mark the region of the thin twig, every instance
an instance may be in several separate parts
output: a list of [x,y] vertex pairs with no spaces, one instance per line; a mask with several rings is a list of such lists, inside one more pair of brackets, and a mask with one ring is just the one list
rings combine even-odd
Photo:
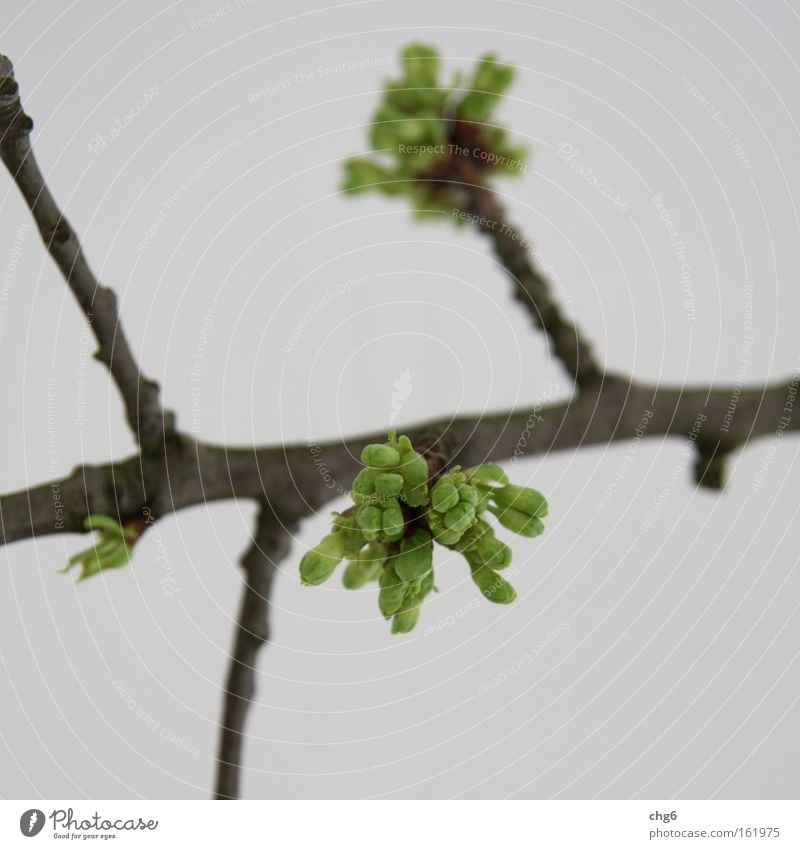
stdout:
[[288,553],[292,529],[278,518],[269,505],[263,504],[258,515],[252,544],[242,559],[245,581],[225,691],[223,717],[220,728],[215,799],[238,799],[240,794],[240,781],[246,720],[255,692],[256,665],[258,652],[269,637],[268,613],[270,594],[277,563]]
[[85,259],[77,236],[58,207],[37,164],[30,144],[31,120],[23,111],[10,60],[0,54],[0,157],[16,183],[33,216],[47,249],[77,300],[97,339],[98,347],[95,357],[107,366],[122,396],[128,423],[143,449],[157,448],[164,438],[174,432],[174,417],[160,406],[158,384],[143,377],[120,325],[115,292],[99,284]]
[[468,210],[476,227],[490,237],[497,257],[515,284],[514,295],[527,309],[537,325],[545,332],[554,353],[575,381],[579,389],[585,389],[603,380],[603,370],[595,358],[591,345],[572,321],[565,316],[547,278],[538,271],[530,254],[530,245],[513,226],[508,223],[504,209],[492,190],[472,184],[461,184],[467,189],[470,200]]

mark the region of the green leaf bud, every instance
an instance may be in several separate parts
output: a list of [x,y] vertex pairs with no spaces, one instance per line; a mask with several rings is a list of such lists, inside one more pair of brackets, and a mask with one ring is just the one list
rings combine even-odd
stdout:
[[382,529],[383,524],[382,517],[382,510],[378,507],[374,505],[362,505],[357,512],[357,522],[367,540],[376,539]]
[[382,567],[386,556],[385,548],[381,545],[376,543],[370,543],[366,549],[348,563],[343,574],[343,585],[349,589],[356,589],[373,580],[377,580],[383,571]]
[[407,80],[421,86],[432,87],[436,85],[438,77],[440,60],[436,49],[430,46],[421,44],[411,44],[406,47],[402,54],[403,69]]
[[433,509],[441,513],[446,513],[457,505],[459,501],[459,492],[457,487],[446,477],[441,477],[434,485],[431,491],[431,501]]
[[407,584],[400,579],[392,565],[387,565],[379,579],[379,591],[378,604],[383,617],[388,618],[396,613],[401,607],[405,598],[408,588]]
[[342,191],[355,193],[371,189],[384,189],[383,184],[390,180],[391,175],[386,169],[368,159],[362,158],[355,158],[346,161],[344,165],[345,169],[345,174],[342,186]]
[[509,530],[520,535],[532,538],[540,535],[544,530],[544,526],[540,519],[513,509],[502,509],[490,507],[490,511],[496,515],[501,524]]
[[393,566],[399,577],[403,580],[409,582],[421,579],[433,570],[433,548],[430,535],[424,529],[417,529],[402,541],[399,552],[393,559]]
[[385,538],[390,541],[399,539],[403,536],[405,522],[402,511],[398,503],[388,505],[383,511],[382,516],[382,528]]
[[415,603],[410,606],[405,606],[393,616],[391,631],[392,634],[403,633],[407,633],[414,629],[420,617],[420,606],[416,599],[412,599]]
[[548,505],[544,496],[532,488],[517,486],[508,484],[502,488],[493,490],[492,498],[499,509],[512,509],[531,516],[541,518],[547,516],[548,510]]
[[377,474],[374,480],[374,490],[376,494],[383,498],[396,498],[401,492],[404,485],[404,478],[399,474],[387,472]]
[[344,540],[341,533],[333,533],[328,535],[316,546],[308,551],[301,560],[300,567],[301,582],[305,585],[318,585],[328,579],[344,556]]
[[375,494],[375,482],[376,478],[379,473],[373,468],[364,468],[359,473],[354,480],[352,486],[351,495],[356,503],[362,503]]
[[481,484],[489,484],[498,483],[504,485],[509,483],[508,477],[501,467],[495,464],[482,464],[482,465],[466,470],[465,473],[470,480]]
[[428,500],[428,486],[429,468],[427,462],[423,456],[411,448],[403,452],[397,470],[402,476],[404,480],[403,498],[409,506],[415,507],[427,504]]
[[398,465],[400,461],[400,455],[396,448],[386,444],[370,444],[365,447],[361,454],[361,460],[365,465],[380,469],[391,469]]
[[472,578],[484,597],[491,602],[501,604],[508,604],[516,600],[516,591],[505,579],[488,567],[479,565],[469,551],[465,556],[470,566]]
[[474,507],[460,502],[446,513],[444,517],[444,526],[450,530],[463,533],[475,522],[475,512]]
[[459,501],[474,507],[479,502],[479,495],[476,488],[467,484],[463,484],[458,487],[458,493]]

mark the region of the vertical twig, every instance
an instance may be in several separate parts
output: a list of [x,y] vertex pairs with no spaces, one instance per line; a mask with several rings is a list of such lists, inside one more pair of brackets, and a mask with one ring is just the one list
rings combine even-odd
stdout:
[[268,504],[263,503],[260,508],[252,543],[240,562],[246,575],[225,691],[223,717],[220,730],[216,783],[214,799],[239,799],[243,745],[245,738],[245,723],[255,692],[256,663],[259,650],[269,638],[268,613],[270,594],[277,563],[288,553],[294,523],[288,524],[280,519]]

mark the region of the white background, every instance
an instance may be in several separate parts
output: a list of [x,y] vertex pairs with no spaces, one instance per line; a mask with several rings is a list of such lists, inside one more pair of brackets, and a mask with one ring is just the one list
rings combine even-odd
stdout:
[[[789,3],[481,3],[361,2],[325,7],[321,4],[121,3],[12,4],[1,44],[16,68],[40,163],[99,275],[118,291],[129,338],[184,428],[203,440],[236,444],[315,440],[388,426],[393,382],[409,369],[413,388],[396,421],[400,427],[443,414],[529,408],[555,382],[564,398],[570,385],[478,235],[443,222],[416,225],[403,204],[379,197],[343,198],[338,192],[343,158],[364,151],[368,121],[403,44],[420,39],[440,47],[449,75],[489,49],[518,66],[517,79],[498,117],[533,149],[529,173],[500,185],[510,214],[552,268],[551,276],[607,368],[670,384],[755,384],[790,376],[798,367],[798,67],[792,51],[800,33],[797,6]],[[760,441],[734,457],[724,494],[693,490],[683,442],[658,439],[538,457],[516,464],[513,476],[544,491],[552,506],[544,538],[514,543],[518,603],[503,609],[478,600],[462,561],[437,560],[438,586],[412,636],[391,637],[370,591],[299,587],[296,561],[324,532],[326,513],[305,523],[275,585],[272,644],[262,655],[242,789],[247,797],[795,798],[800,791],[798,717],[797,440]],[[223,682],[240,587],[238,556],[247,547],[254,510],[248,502],[200,506],[162,521],[141,541],[132,567],[79,586],[56,570],[87,541],[77,536],[14,544],[2,550],[2,796],[204,798],[211,787]],[[82,318],[48,257],[8,176],[2,177],[0,387],[6,410],[0,453],[0,489],[7,492],[67,474],[76,463],[123,458],[134,450],[118,398],[92,352]],[[306,326],[290,355],[283,350],[307,310],[330,289],[366,275],[366,283],[333,298]],[[628,211],[614,206],[557,154],[564,143],[580,151],[574,160],[627,201]],[[685,245],[692,288],[681,288],[681,263],[652,199],[660,194]],[[125,130],[96,152],[89,145],[131,114]],[[672,481],[651,529],[641,531],[644,516]],[[680,79],[684,74],[715,109],[707,112]],[[211,158],[214,163],[185,189],[187,178]],[[610,482],[619,490],[598,509]]]

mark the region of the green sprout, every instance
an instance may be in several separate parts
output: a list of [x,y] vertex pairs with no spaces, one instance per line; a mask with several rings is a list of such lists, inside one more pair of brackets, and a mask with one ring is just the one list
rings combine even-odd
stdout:
[[[509,141],[507,130],[492,121],[492,114],[512,81],[515,70],[490,53],[479,59],[469,79],[462,85],[458,74],[450,87],[439,83],[441,59],[434,47],[412,43],[401,53],[402,77],[386,83],[383,100],[374,116],[369,139],[374,154],[348,160],[345,165],[344,191],[354,193],[373,189],[391,196],[408,196],[418,217],[425,218],[468,208],[470,199],[465,188],[484,184],[487,178],[497,175],[516,175],[525,171],[526,148]],[[465,223],[463,218],[453,217],[458,224]]]
[[134,544],[142,532],[141,524],[134,522],[123,526],[110,517],[102,514],[94,514],[86,517],[84,524],[85,529],[99,531],[99,538],[94,545],[72,556],[62,572],[68,572],[76,565],[80,564],[81,569],[77,580],[82,581],[106,569],[123,566],[130,561]]
[[351,486],[352,506],[334,515],[331,533],[303,556],[299,566],[303,585],[319,585],[329,579],[343,559],[349,561],[343,573],[343,585],[352,590],[376,581],[378,585],[378,604],[381,614],[392,621],[391,633],[408,633],[418,622],[422,602],[434,588],[434,549],[436,544],[464,555],[472,579],[486,600],[508,605],[517,598],[514,588],[498,573],[511,564],[512,554],[510,547],[497,538],[487,518],[493,515],[502,526],[522,536],[535,537],[544,531],[542,520],[547,514],[547,500],[532,488],[512,485],[503,469],[493,463],[462,470],[458,467],[432,476],[426,458],[414,449],[410,439],[391,431],[386,443],[366,445],[360,457],[364,465]]

